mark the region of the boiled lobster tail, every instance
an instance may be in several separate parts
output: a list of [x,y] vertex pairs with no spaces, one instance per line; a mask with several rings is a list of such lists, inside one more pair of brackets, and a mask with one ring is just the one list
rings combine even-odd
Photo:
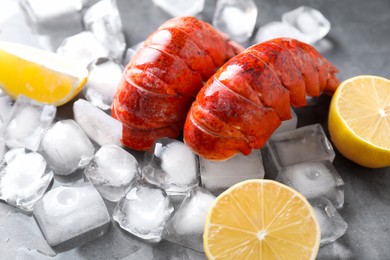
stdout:
[[182,130],[188,109],[206,80],[226,61],[243,50],[239,45],[232,42],[208,24],[193,17],[180,17],[169,20],[159,27],[157,31],[150,35],[146,40],[143,46],[134,56],[126,67],[121,81],[112,104],[112,116],[122,122],[123,126],[122,142],[130,148],[138,150],[146,150],[150,148],[155,140],[160,137],[167,137],[176,138]]
[[318,96],[323,92],[331,95],[339,85],[335,74],[339,71],[311,46],[293,39],[279,38],[252,46],[226,63],[207,82],[198,94],[188,113],[184,128],[184,141],[195,153],[209,160],[225,160],[239,153],[247,155],[254,149],[261,148],[281,122],[291,118],[290,109],[290,104],[296,107],[306,106],[306,96]]

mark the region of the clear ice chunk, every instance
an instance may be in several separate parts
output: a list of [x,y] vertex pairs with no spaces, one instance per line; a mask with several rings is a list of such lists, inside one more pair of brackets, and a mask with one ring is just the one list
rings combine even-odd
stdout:
[[349,248],[338,241],[335,241],[321,246],[319,250],[317,255],[316,260],[329,260],[333,259],[342,260],[349,260],[356,259],[356,257],[350,248]]
[[205,2],[205,0],[195,0],[191,1],[175,0],[153,0],[153,3],[161,8],[166,12],[172,16],[174,17],[181,16],[195,16],[203,11]]
[[299,40],[303,40],[303,36],[296,28],[289,24],[278,21],[274,21],[269,23],[268,23],[260,27],[255,35],[254,40],[255,43],[259,43],[276,38],[282,37],[286,37],[293,38]]
[[302,35],[305,42],[312,44],[320,40],[326,36],[330,30],[331,26],[329,20],[325,18],[323,14],[319,11],[313,8],[305,6],[301,6],[282,15],[282,20],[283,22],[292,26],[298,30]]
[[118,9],[117,10],[116,0],[101,0],[89,8],[85,13],[83,19],[84,24],[86,28],[93,33],[96,38],[105,48],[109,50],[109,56],[121,62],[126,47],[125,38],[122,27],[122,25]]
[[96,107],[89,102],[82,99],[78,99],[73,105],[73,110],[74,118],[79,125],[90,138],[94,141],[101,146],[105,144],[115,144],[121,147],[122,129],[122,123],[110,116],[100,109]]
[[8,151],[0,163],[0,199],[6,202],[10,205],[14,206],[26,211],[32,211],[36,202],[40,199],[50,184],[53,178],[53,172],[48,169],[46,161],[40,154],[24,148],[15,148]]
[[54,106],[41,104],[26,97],[21,95],[17,99],[11,111],[7,121],[5,122],[4,137],[6,145],[10,148],[25,147],[34,151],[38,149],[42,136],[44,132],[54,120],[56,113],[56,107]]
[[4,141],[0,135],[0,160],[2,160],[6,152],[6,149]]
[[283,168],[276,178],[276,180],[292,187],[303,195],[308,199],[311,199],[319,197],[324,197],[330,200],[336,208],[342,208],[344,203],[344,182],[335,168],[329,161],[321,161],[319,162],[308,162],[291,165]]
[[144,41],[142,41],[135,45],[128,48],[126,51],[124,59],[122,63],[125,67],[128,64],[137,51],[141,49],[143,47],[144,43]]
[[141,182],[137,182],[118,203],[113,214],[113,219],[119,224],[121,228],[129,232],[138,237],[151,242],[160,242],[164,228],[173,211],[173,207],[171,204],[165,191],[156,186]]
[[122,76],[123,69],[122,65],[108,59],[100,59],[90,67],[89,72],[88,81],[84,89],[86,99],[96,106],[104,110],[110,109],[113,98]]
[[82,183],[84,184],[69,186],[60,186],[51,190],[40,200],[36,204],[33,214],[43,234],[49,245],[58,249],[75,247],[88,242],[104,234],[110,223],[110,216],[105,205],[103,200],[96,189],[89,183]]
[[309,202],[312,206],[316,214],[317,219],[320,227],[321,235],[321,245],[323,245],[334,241],[344,235],[348,227],[348,225],[345,221],[340,215],[332,203],[326,198],[321,197],[319,198],[309,200]]
[[27,16],[29,23],[33,25],[33,29],[39,33],[44,34],[50,33],[59,30],[65,30],[77,28],[81,30],[82,26],[82,19],[81,12],[83,5],[82,0],[52,1],[54,0],[20,0],[21,4]]
[[62,120],[57,122],[50,127],[43,136],[39,150],[44,157],[55,174],[62,175],[68,175],[80,168],[84,168],[90,161],[94,154],[94,146],[80,127],[74,120],[69,119],[67,120]]
[[215,199],[215,196],[208,191],[200,187],[193,187],[188,193],[179,207],[175,212],[173,216],[167,225],[164,234],[164,238],[170,241],[197,251],[204,252],[203,243],[203,232],[207,214],[211,206]]
[[82,32],[75,35],[65,38],[62,42],[58,48],[56,52],[60,55],[64,56],[75,61],[83,66],[88,67],[92,63],[101,58],[105,58],[109,57],[109,50],[104,47],[95,37],[91,32]]
[[168,138],[162,138],[157,140],[151,149],[145,153],[144,164],[142,171],[142,175],[148,182],[161,187],[169,194],[183,194],[193,187],[199,185],[199,179],[198,162],[197,157],[183,142]]
[[282,121],[281,125],[275,130],[273,134],[276,134],[288,131],[294,130],[297,128],[297,124],[298,120],[297,116],[294,110],[292,108],[290,109],[292,118],[287,120]]
[[102,197],[108,200],[116,202],[120,200],[120,198],[124,196],[126,192],[130,187],[131,183],[135,181],[140,176],[138,163],[135,157],[117,145],[112,144],[102,145],[85,169],[84,174],[87,178],[95,187],[98,190]]
[[256,5],[253,0],[218,0],[216,5],[216,9],[214,15],[212,23],[217,29],[225,33],[233,40],[240,42],[245,42],[251,37],[255,27],[256,23],[258,10]]
[[276,169],[279,171],[284,167],[294,164],[304,162],[328,160],[332,163],[335,156],[335,153],[331,144],[326,136],[323,129],[319,123],[298,128],[295,130],[285,132],[273,135],[269,140],[268,143],[269,152]]
[[218,195],[230,187],[239,182],[250,179],[260,179],[264,178],[264,171],[262,157],[260,150],[253,150],[250,155],[246,156],[239,154],[225,161],[219,162],[210,161],[199,157],[201,181],[203,187],[216,195]]
[[7,121],[9,116],[12,109],[13,102],[11,98],[7,95],[0,89],[0,127]]

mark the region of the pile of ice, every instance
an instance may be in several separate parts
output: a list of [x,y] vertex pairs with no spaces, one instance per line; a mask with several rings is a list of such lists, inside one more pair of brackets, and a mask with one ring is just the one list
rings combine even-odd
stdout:
[[291,37],[310,44],[315,44],[326,36],[330,30],[331,26],[329,20],[319,11],[313,8],[306,6],[301,6],[293,10],[287,12],[282,15],[281,21],[274,21],[261,26],[255,36],[255,42],[258,43],[275,38],[282,37]]
[[266,147],[262,150],[265,161],[266,178],[274,179],[287,185],[295,189],[305,196],[313,207],[320,225],[321,233],[321,245],[336,241],[340,237],[346,232],[348,226],[337,210],[342,208],[344,203],[344,183],[338,172],[332,163],[335,156],[336,155],[320,124],[314,124],[274,134],[269,140]]
[[[130,47],[123,58],[126,48],[122,26],[115,0],[75,0],[62,2],[49,0],[22,0],[22,4],[35,29],[49,45],[51,49],[88,67],[90,73],[88,82],[83,92],[87,100],[81,99],[73,103],[73,118],[56,117],[56,107],[38,103],[21,96],[13,103],[8,96],[0,91],[0,200],[33,215],[49,245],[62,250],[80,245],[103,235],[112,221],[116,223],[114,227],[126,230],[127,234],[151,242],[156,243],[163,239],[197,251],[203,252],[202,234],[207,213],[216,196],[238,182],[250,179],[272,178],[291,186],[306,196],[315,209],[322,231],[321,244],[333,242],[345,233],[347,225],[338,212],[344,201],[343,181],[332,164],[334,152],[320,125],[307,126],[297,129],[297,116],[292,108],[292,119],[284,122],[274,134],[264,149],[254,151],[248,156],[238,155],[224,162],[212,162],[198,157],[183,142],[167,138],[159,139],[149,151],[145,152],[143,159],[121,145],[122,124],[109,115],[110,105],[122,75],[123,66],[144,43]],[[317,42],[327,34],[330,28],[329,22],[318,11],[308,7],[301,7],[283,15],[282,22],[264,25],[259,30],[255,38],[257,42],[280,36],[291,36],[310,43]],[[252,0],[217,0],[212,24],[235,40],[244,43],[251,38],[256,25],[258,8]],[[153,3],[172,15],[198,15],[202,13],[205,1],[154,0]],[[105,205],[109,202],[117,204],[111,217]],[[69,180],[80,173],[84,178],[74,183]]]

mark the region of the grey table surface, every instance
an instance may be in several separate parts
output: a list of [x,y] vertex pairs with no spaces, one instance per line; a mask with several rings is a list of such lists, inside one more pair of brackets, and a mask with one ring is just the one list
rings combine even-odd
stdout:
[[[339,68],[339,79],[343,80],[356,75],[369,74],[390,78],[390,1],[386,0],[283,0],[256,0],[259,11],[256,28],[268,22],[280,20],[282,14],[301,5],[305,5],[318,9],[330,20],[332,28],[325,40],[329,49],[323,51],[324,56]],[[346,159],[336,151],[334,165],[345,182],[345,205],[339,212],[349,225],[346,234],[338,240],[333,249],[340,252],[339,258],[362,259],[390,259],[390,168],[374,169],[363,168]],[[56,255],[60,259],[204,259],[204,255],[166,242],[151,246],[119,230],[116,226],[112,225],[106,235],[76,249]],[[0,259],[46,259],[34,249],[49,254],[54,253],[44,240],[32,217],[26,215],[3,203],[0,203]],[[164,21],[171,17],[151,4],[151,0],[117,0],[126,35],[127,45],[131,46],[141,41]],[[27,25],[20,13],[16,13],[0,20],[0,38],[38,46],[38,41]],[[296,109],[299,126],[317,123],[321,124],[327,133],[327,119],[330,97],[321,96],[316,106]],[[216,1],[206,0],[206,9],[203,15],[203,20],[210,21]],[[71,103],[59,108],[59,117],[66,118],[71,116]],[[109,212],[113,210],[114,204],[107,202]],[[4,8],[0,14],[7,13]],[[334,259],[325,257],[322,259]]]

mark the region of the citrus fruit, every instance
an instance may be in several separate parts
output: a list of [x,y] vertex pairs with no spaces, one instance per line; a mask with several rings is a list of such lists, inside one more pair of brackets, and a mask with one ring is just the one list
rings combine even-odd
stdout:
[[346,80],[340,84],[332,99],[330,106],[328,122],[328,126],[331,138],[337,150],[347,158],[360,165],[371,168],[378,168],[390,166],[390,80],[378,76],[360,75]]
[[0,87],[9,95],[15,99],[22,94],[32,99],[40,102],[59,106],[69,101],[80,91],[87,80],[88,74],[88,70],[57,54],[27,46],[15,43],[0,41]]
[[208,214],[204,231],[204,247],[206,255],[210,259],[315,259],[320,243],[320,230],[313,208],[301,194],[289,187],[274,181],[261,179],[244,181],[233,186],[221,194],[213,204]]

